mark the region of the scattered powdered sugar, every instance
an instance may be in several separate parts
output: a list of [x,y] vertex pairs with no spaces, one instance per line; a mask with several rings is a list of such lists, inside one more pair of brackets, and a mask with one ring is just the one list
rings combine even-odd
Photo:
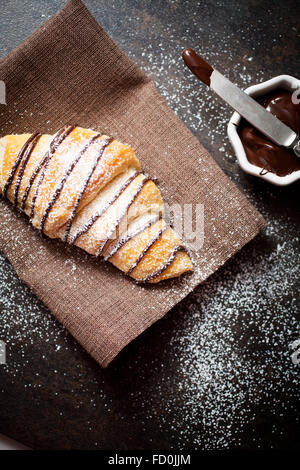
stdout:
[[[187,318],[184,330],[175,334],[172,342],[177,352],[176,357],[180,379],[178,385],[185,410],[183,427],[191,426],[200,419],[210,435],[209,443],[204,441],[202,436],[198,436],[194,443],[196,447],[217,448],[241,444],[237,437],[240,431],[254,419],[256,406],[267,406],[270,414],[276,416],[280,396],[288,391],[294,398],[296,403],[299,396],[297,366],[292,363],[290,345],[300,334],[299,324],[295,318],[298,306],[296,297],[287,297],[287,293],[292,291],[298,272],[298,262],[291,263],[291,250],[284,251],[284,245],[279,244],[277,249],[265,256],[253,249],[253,263],[241,253],[240,258],[241,270],[237,273],[234,267],[226,267],[218,277],[214,282],[209,282],[193,295],[191,302],[191,316]],[[173,410],[177,408],[171,397],[169,405]],[[278,248],[282,255],[278,263]],[[274,298],[277,302],[274,309]]]
[[[31,292],[29,288],[22,283],[17,277],[10,263],[1,255],[0,262],[0,301],[1,321],[0,338],[6,342],[7,348],[7,354],[9,358],[7,370],[11,375],[16,377],[21,373],[23,366],[31,360],[27,353],[30,347],[40,341],[44,343],[52,343],[54,348],[58,351],[62,346],[60,342],[69,336],[65,329],[55,320],[53,316]],[[10,354],[11,350],[18,351],[17,357]]]
[[[161,415],[146,417],[145,428],[148,420],[157,420],[159,429],[165,433],[169,432],[174,439],[173,449],[195,448],[210,449],[244,446],[259,448],[271,445],[257,431],[257,420],[262,420],[261,410],[265,410],[267,426],[272,423],[271,435],[278,440],[284,439],[286,423],[282,417],[289,416],[289,421],[299,422],[296,405],[299,400],[299,368],[292,360],[292,343],[300,337],[300,327],[297,319],[299,302],[296,285],[299,272],[299,259],[297,255],[299,241],[297,237],[290,243],[285,242],[290,226],[281,220],[270,224],[266,232],[268,243],[265,250],[256,247],[254,242],[237,255],[235,261],[231,261],[193,292],[180,309],[181,314],[173,318],[172,335],[165,347],[166,357],[152,365],[155,369],[155,380],[147,396],[148,402],[143,404],[147,410],[155,410],[159,402]],[[132,392],[133,403],[140,407],[140,392]],[[148,363],[140,372],[142,380],[146,380]],[[250,435],[245,445],[245,431]]]
[[[184,35],[176,22],[179,15],[174,16],[174,22],[157,16],[153,8],[142,16],[134,15],[121,46],[155,83],[163,97],[175,112],[209,149],[224,169],[230,168],[230,177],[239,182],[247,196],[265,216],[268,226],[256,245],[256,240],[187,298],[180,311],[188,310],[174,328],[170,349],[177,352],[174,358],[167,356],[168,366],[162,361],[152,392],[153,398],[145,407],[150,411],[160,401],[162,413],[157,419],[161,429],[174,435],[174,449],[179,444],[177,439],[180,434],[180,446],[193,445],[200,448],[217,448],[241,445],[239,433],[249,429],[250,436],[255,426],[256,411],[265,407],[273,427],[271,432],[280,439],[284,433],[284,424],[279,421],[284,415],[298,417],[293,405],[299,398],[297,376],[298,368],[291,360],[291,343],[300,336],[299,323],[296,319],[299,313],[299,299],[297,285],[299,274],[299,239],[297,235],[297,221],[288,216],[289,210],[272,211],[273,200],[282,198],[290,204],[283,191],[258,181],[249,181],[242,175],[226,135],[226,127],[232,111],[184,68],[180,55],[183,47],[193,47],[218,69],[242,88],[271,78],[268,68],[255,63],[263,43],[269,40],[259,17],[255,30],[251,22],[241,30],[230,29],[230,15],[227,24],[223,24],[222,34],[214,33],[217,27],[198,19],[209,16],[210,4],[193,3],[193,8],[188,10],[188,24]],[[142,51],[129,45],[135,44],[137,31],[141,22],[151,39],[143,45]],[[219,14],[227,15],[225,1],[214,2],[214,22],[221,22]],[[252,434],[249,444],[258,447],[268,444]],[[243,41],[247,42],[245,50],[252,51],[242,57],[237,56]],[[283,18],[274,14],[270,16],[270,22],[274,27]],[[183,8],[182,2],[168,2],[175,10]],[[133,398],[140,406],[140,395],[133,393]],[[199,427],[203,428],[196,438],[191,439]],[[271,43],[281,42],[279,34]],[[177,371],[171,376],[166,375],[170,369]],[[240,1],[232,8],[240,10]],[[170,393],[166,402],[166,386]],[[255,43],[250,40],[254,33],[256,37]],[[287,73],[279,68],[278,73]],[[199,26],[205,23],[205,30]],[[291,197],[297,197],[296,191]]]

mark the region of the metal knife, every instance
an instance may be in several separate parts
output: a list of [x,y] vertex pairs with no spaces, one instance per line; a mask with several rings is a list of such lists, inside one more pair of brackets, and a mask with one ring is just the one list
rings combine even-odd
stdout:
[[300,137],[291,129],[257,102],[210,65],[192,49],[185,49],[182,54],[184,61],[187,66],[198,78],[212,89],[236,111],[257,129],[278,145],[293,149],[295,154],[300,158]]

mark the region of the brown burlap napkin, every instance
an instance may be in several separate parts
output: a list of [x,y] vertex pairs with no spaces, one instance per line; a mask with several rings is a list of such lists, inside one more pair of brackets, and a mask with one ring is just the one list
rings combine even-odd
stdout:
[[5,81],[7,89],[7,106],[1,105],[0,127],[1,135],[28,132],[54,132],[66,122],[79,124],[84,127],[90,127],[129,143],[134,147],[146,171],[151,175],[157,176],[165,199],[171,203],[204,203],[205,225],[205,238],[203,247],[194,255],[196,267],[194,274],[155,286],[144,287],[136,285],[109,264],[96,259],[75,248],[67,247],[60,242],[42,238],[29,224],[27,218],[16,213],[6,201],[0,201],[0,248],[13,265],[20,278],[26,282],[70,332],[103,367],[107,366],[123,347],[162,316],[257,234],[264,225],[264,220],[220,169],[196,139],[168,107],[148,78],[114,43],[79,0],[71,0],[62,11],[53,17],[0,62],[0,79]]

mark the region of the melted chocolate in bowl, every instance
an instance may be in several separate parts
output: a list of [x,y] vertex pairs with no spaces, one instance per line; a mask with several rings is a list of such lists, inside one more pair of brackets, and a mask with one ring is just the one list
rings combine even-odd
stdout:
[[[292,173],[292,172],[300,170],[300,159],[294,154],[293,150],[282,147],[274,143],[251,125],[246,120],[242,119],[238,129],[238,133],[243,144],[248,161],[258,167],[262,168],[261,175],[271,172],[281,177]],[[300,131],[300,104],[294,104],[292,101],[292,92],[282,89],[277,89],[268,94],[258,98],[257,101],[269,111],[292,129],[299,135]]]

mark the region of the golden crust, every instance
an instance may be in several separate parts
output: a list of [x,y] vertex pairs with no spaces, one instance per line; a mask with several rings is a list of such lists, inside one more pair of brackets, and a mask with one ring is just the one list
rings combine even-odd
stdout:
[[[33,215],[32,222],[36,228],[42,228],[47,235],[53,238],[65,238],[66,234],[74,244],[94,255],[102,254],[107,256],[112,264],[138,281],[154,283],[180,275],[193,269],[192,263],[187,253],[183,250],[181,241],[174,231],[160,218],[163,212],[163,202],[160,191],[153,181],[140,172],[140,163],[131,147],[89,129],[71,127],[45,164],[45,157],[54,139],[54,135],[42,135],[37,137],[32,148],[28,151],[31,134],[9,135],[0,139],[0,188],[11,202],[16,202],[19,207],[24,202],[23,209],[27,215]],[[119,240],[140,220],[151,221],[143,226],[118,247]],[[110,248],[117,247],[109,257]],[[150,214],[157,216],[152,222]]]
[[110,258],[110,262],[124,272],[127,273],[132,267],[139,258],[141,254],[145,252],[151,243],[167,226],[164,220],[162,219],[151,225],[131,239],[126,243]]

